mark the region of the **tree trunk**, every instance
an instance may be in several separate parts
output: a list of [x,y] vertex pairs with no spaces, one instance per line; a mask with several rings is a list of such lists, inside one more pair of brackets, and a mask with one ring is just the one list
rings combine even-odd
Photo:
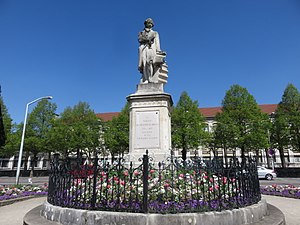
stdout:
[[268,153],[268,149],[266,147],[265,152],[267,163],[267,168],[270,168],[270,158]]
[[241,150],[241,154],[242,164],[241,162],[242,168],[244,166],[246,162],[245,159],[245,148],[246,147],[242,146]]
[[280,145],[279,150],[280,156],[282,168],[285,168],[286,166],[284,154],[284,150]]
[[34,174],[34,170],[35,164],[37,160],[37,153],[35,153],[34,152],[33,157],[31,161],[31,173],[33,177]]
[[187,152],[185,148],[183,148],[182,153],[182,159],[185,161],[186,160]]
[[51,157],[51,152],[48,152],[48,158],[47,165],[47,169],[50,169]]
[[225,165],[227,169],[228,167],[228,162],[227,149],[228,148],[224,147],[224,151]]
[[113,165],[114,160],[115,156],[115,154],[113,153],[111,153],[111,164]]
[[257,166],[259,163],[259,159],[260,153],[259,155],[259,150],[255,150],[256,158],[256,162]]
[[25,153],[24,165],[23,163],[24,166],[23,167],[24,169],[23,170],[24,172],[27,171],[28,163],[29,153],[30,152],[26,150]]

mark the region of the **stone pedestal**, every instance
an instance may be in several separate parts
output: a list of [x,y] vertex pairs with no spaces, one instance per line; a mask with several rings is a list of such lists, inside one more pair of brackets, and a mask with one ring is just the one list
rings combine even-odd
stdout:
[[142,157],[148,149],[149,156],[153,158],[154,162],[164,161],[171,154],[171,128],[170,109],[173,103],[171,96],[163,91],[163,83],[149,83],[147,84],[139,84],[137,88],[137,92],[127,97],[127,99],[130,105],[130,123],[129,156],[129,160],[133,162],[138,162],[138,159]]

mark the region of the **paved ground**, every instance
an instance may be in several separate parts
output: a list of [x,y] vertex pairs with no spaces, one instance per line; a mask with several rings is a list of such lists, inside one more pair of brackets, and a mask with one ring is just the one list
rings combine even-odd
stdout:
[[277,196],[263,195],[263,198],[265,198],[269,204],[273,205],[280,209],[284,214],[285,215],[286,225],[300,225],[300,199],[296,199],[280,197]]
[[34,198],[27,200],[19,202],[14,203],[6,206],[0,207],[0,224],[3,225],[22,225],[23,223],[23,218],[27,212],[39,205],[41,205],[46,199],[46,197],[41,197],[39,198]]

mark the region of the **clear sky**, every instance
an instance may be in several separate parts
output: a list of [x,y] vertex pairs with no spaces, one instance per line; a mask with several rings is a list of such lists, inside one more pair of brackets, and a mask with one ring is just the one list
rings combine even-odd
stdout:
[[246,88],[255,98],[259,104],[267,104],[278,103],[288,83],[293,83],[300,91],[300,0],[292,0],[156,0],[149,1],[140,0],[25,0],[0,0],[0,81],[4,102],[13,120],[18,123],[23,120],[26,104],[41,96],[52,95],[60,113],[68,106],[73,106],[80,101],[88,102],[96,113],[120,111],[126,102],[126,96],[135,92],[140,76],[137,69],[138,55],[137,33],[144,28],[143,21],[149,17],[153,18],[155,25],[154,30],[159,31],[162,50],[167,51],[167,61],[169,68],[169,78],[164,90],[171,94],[176,104],[182,91],[187,91],[191,98],[199,101],[199,107],[220,106],[226,91],[234,84],[238,84]]

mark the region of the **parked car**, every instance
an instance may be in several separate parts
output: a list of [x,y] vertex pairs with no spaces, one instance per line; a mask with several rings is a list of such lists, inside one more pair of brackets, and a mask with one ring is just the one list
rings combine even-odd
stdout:
[[258,166],[257,169],[258,173],[258,177],[264,179],[271,180],[277,176],[274,170],[268,169],[264,167],[260,166]]

